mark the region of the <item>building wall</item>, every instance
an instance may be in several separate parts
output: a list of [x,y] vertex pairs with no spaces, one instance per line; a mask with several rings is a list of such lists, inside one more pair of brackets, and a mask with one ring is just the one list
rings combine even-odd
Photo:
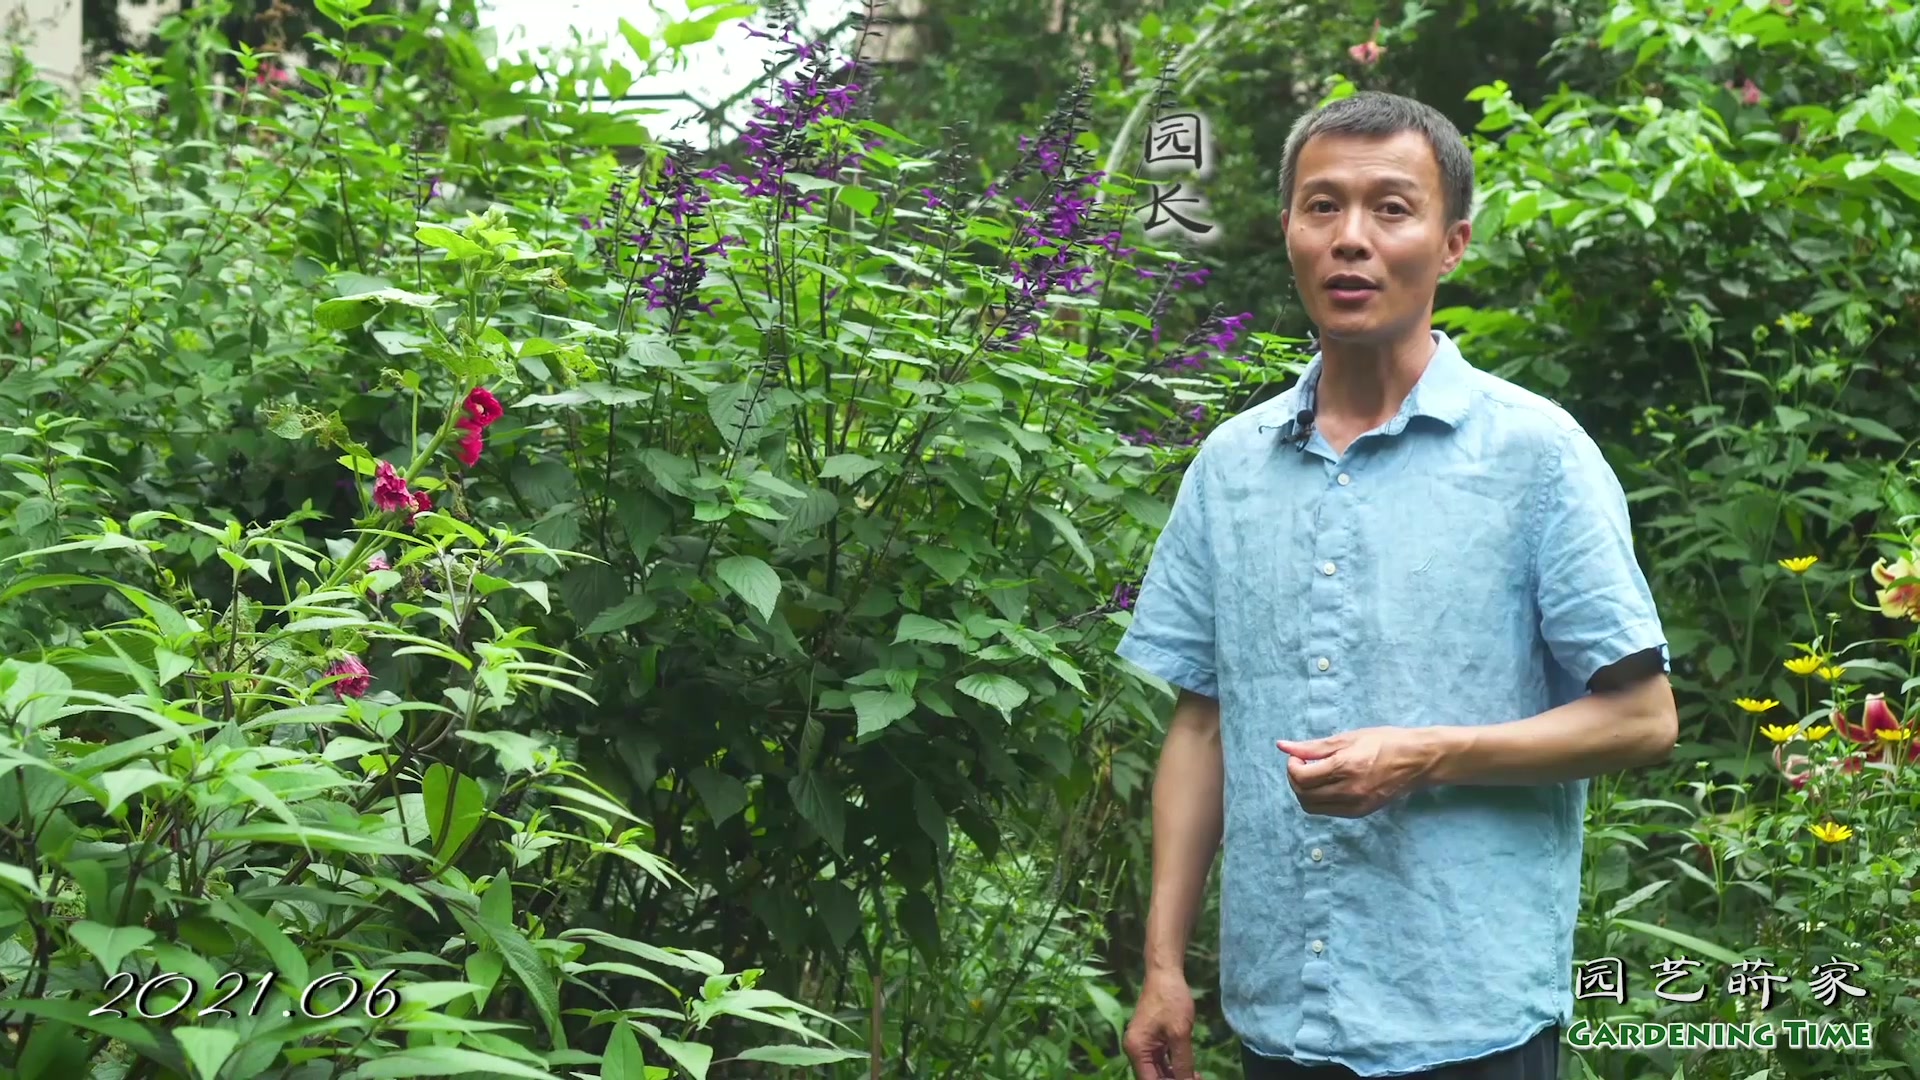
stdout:
[[81,0],[0,0],[0,65],[8,64],[12,47],[18,45],[42,77],[77,91],[84,76]]

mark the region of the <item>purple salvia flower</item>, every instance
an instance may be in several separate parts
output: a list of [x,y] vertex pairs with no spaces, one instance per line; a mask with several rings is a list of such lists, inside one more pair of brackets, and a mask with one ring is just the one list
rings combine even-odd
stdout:
[[1110,600],[1111,606],[1119,610],[1132,611],[1138,597],[1138,589],[1133,583],[1123,582],[1116,585]]

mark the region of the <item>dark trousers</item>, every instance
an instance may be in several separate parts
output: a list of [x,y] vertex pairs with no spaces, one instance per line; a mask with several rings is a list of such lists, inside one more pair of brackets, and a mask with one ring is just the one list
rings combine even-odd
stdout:
[[[1396,1080],[1558,1080],[1561,1028],[1549,1027],[1521,1046],[1491,1056],[1402,1077]],[[1243,1047],[1245,1080],[1354,1080],[1359,1075],[1342,1065],[1302,1065],[1287,1060],[1262,1057]]]

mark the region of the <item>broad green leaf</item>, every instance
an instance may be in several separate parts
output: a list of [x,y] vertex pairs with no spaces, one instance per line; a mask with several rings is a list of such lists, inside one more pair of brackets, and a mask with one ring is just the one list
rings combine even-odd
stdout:
[[1622,918],[1614,918],[1611,923],[1679,945],[1724,964],[1738,966],[1746,959],[1732,951],[1701,939],[1666,927],[1644,922]]
[[995,674],[975,674],[960,679],[955,685],[956,689],[1006,714],[1026,701],[1029,695],[1027,688],[1008,677]]
[[323,328],[336,331],[358,327],[368,321],[386,305],[391,304],[428,310],[440,302],[437,296],[412,292],[395,288],[383,288],[375,290],[337,297],[323,302],[315,307],[315,319]]
[[427,769],[422,779],[422,792],[436,857],[444,860],[453,858],[485,818],[485,799],[479,783],[456,772],[444,764],[437,763]]
[[883,730],[897,720],[910,714],[914,707],[914,700],[910,694],[894,690],[881,691],[863,691],[852,693],[850,697],[857,719],[857,735],[861,737]]
[[688,1073],[692,1080],[705,1080],[713,1058],[713,1049],[706,1045],[667,1038],[650,1032],[650,1039],[677,1064]]
[[839,479],[855,481],[870,472],[881,467],[880,463],[861,455],[848,453],[834,455],[826,459],[821,468],[820,476],[824,479]]
[[915,613],[909,613],[902,616],[896,630],[894,643],[914,641],[951,645],[957,647],[965,647],[965,637],[959,630],[939,620]]
[[586,628],[585,632],[589,634],[609,633],[646,620],[657,611],[657,604],[651,596],[643,592],[633,594],[617,604],[599,612]]
[[290,985],[305,986],[308,981],[308,966],[300,949],[277,924],[245,904],[230,898],[224,898],[211,905],[208,910],[214,916],[243,930],[259,943],[272,961],[281,980]]
[[645,1064],[641,1049],[631,1024],[624,1019],[616,1019],[604,1052],[599,1080],[646,1080]]
[[130,768],[111,771],[94,778],[94,782],[104,789],[102,801],[103,812],[110,816],[130,797],[156,785],[164,785],[170,788],[180,787],[180,782],[175,778],[146,766],[136,766]]
[[1097,569],[1093,554],[1079,531],[1065,515],[1056,509],[1045,506],[1035,506],[1034,511],[1045,520],[1069,547],[1090,572]]
[[540,740],[524,734],[507,730],[477,731],[462,729],[456,733],[458,737],[492,748],[495,752],[497,764],[507,774],[533,771],[537,766],[536,754],[544,746]]
[[789,794],[801,815],[837,854],[842,850],[845,831],[845,804],[842,796],[830,782],[811,770],[796,774],[789,782]]
[[218,830],[210,834],[212,840],[238,840],[259,843],[277,843],[319,851],[335,851],[354,854],[421,858],[427,855],[422,850],[379,837],[362,834],[351,834],[312,827],[295,828],[287,825],[259,823]]
[[781,581],[777,572],[763,560],[750,555],[736,555],[721,560],[716,567],[716,572],[723,583],[765,619],[770,619],[780,595]]
[[453,914],[474,941],[499,953],[527,994],[528,999],[545,1024],[549,1037],[556,1048],[564,1049],[567,1045],[560,1017],[559,993],[551,972],[539,953],[517,927],[483,916],[471,916],[454,908]]
[[416,231],[416,238],[429,247],[445,251],[454,259],[463,260],[483,257],[486,253],[484,248],[456,232],[443,226],[422,223]]
[[119,970],[121,962],[127,954],[155,940],[156,934],[150,929],[132,926],[110,927],[88,920],[80,920],[71,925],[68,932],[75,941],[88,950],[103,967],[105,974],[110,976]]
[[563,1080],[558,1076],[512,1059],[478,1051],[446,1046],[417,1046],[385,1054],[362,1065],[350,1075],[361,1080],[392,1080],[415,1077],[456,1077],[471,1073],[480,1075],[522,1078],[526,1080]]
[[182,1024],[172,1027],[172,1035],[200,1080],[215,1080],[216,1076],[239,1042],[239,1033],[229,1028],[213,1026],[195,1026]]
[[831,1064],[843,1061],[867,1059],[869,1055],[863,1052],[837,1049],[791,1045],[772,1045],[747,1049],[730,1060],[752,1061],[791,1066],[814,1066]]

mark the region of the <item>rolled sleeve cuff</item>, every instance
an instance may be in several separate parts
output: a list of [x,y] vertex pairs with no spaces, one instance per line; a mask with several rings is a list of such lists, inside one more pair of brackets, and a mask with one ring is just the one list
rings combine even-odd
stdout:
[[1626,627],[1609,637],[1582,648],[1568,659],[1569,673],[1577,678],[1579,686],[1586,687],[1602,669],[1650,649],[1659,649],[1663,673],[1670,673],[1670,656],[1663,628],[1657,620],[1642,620]]
[[1115,649],[1117,655],[1152,675],[1170,684],[1200,695],[1212,698],[1218,698],[1217,676],[1213,670],[1176,655],[1134,634],[1129,632]]

